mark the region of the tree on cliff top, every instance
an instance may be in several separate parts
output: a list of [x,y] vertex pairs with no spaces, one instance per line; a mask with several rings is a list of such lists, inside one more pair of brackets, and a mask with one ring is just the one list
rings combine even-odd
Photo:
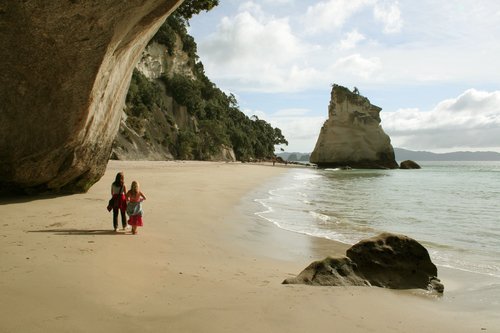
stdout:
[[187,29],[189,19],[203,11],[209,11],[219,4],[219,0],[185,0],[167,19],[165,23],[160,28],[150,42],[155,41],[168,47],[169,56],[173,56],[173,50],[175,47],[175,38],[176,34],[181,38],[183,46],[183,50],[188,54],[191,59],[197,60],[198,56],[196,55],[197,47],[193,37],[188,34]]
[[184,19],[186,22],[195,15],[200,13],[202,11],[209,11],[215,7],[219,4],[219,0],[185,0],[177,9],[173,14],[174,15]]

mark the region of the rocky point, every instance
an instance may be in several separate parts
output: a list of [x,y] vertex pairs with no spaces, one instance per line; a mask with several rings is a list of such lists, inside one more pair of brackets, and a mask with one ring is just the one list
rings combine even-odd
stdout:
[[321,129],[315,148],[309,160],[322,168],[341,168],[345,167],[375,169],[391,169],[398,168],[390,138],[383,130],[380,124],[381,120],[379,115],[381,108],[371,104],[367,98],[359,94],[356,88],[354,92],[339,85],[333,85],[329,107],[329,116]]

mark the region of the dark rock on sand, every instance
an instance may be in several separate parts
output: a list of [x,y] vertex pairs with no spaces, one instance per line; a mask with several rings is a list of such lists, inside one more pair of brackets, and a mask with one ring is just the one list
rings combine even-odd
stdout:
[[400,163],[400,169],[421,169],[421,166],[414,161],[410,160],[406,160]]
[[367,280],[373,285],[383,287],[398,289],[420,288],[425,289],[429,286],[430,279],[437,276],[437,268],[431,261],[428,251],[417,241],[406,236],[387,233],[383,233],[375,237],[363,240],[349,248],[346,253],[349,258],[357,264],[360,275]]
[[437,268],[432,262],[427,250],[418,242],[406,236],[388,233],[384,233],[374,237],[363,240],[349,248],[346,253],[348,257],[333,258],[329,257],[321,261],[313,262],[296,277],[287,279],[282,283],[287,284],[302,284],[332,286],[358,286],[369,285],[395,289],[412,289],[416,288],[433,290],[442,293],[445,288],[437,277]]
[[346,257],[335,258],[327,257],[326,259],[313,262],[296,277],[286,279],[282,284],[303,284],[328,286],[332,285],[337,286],[364,286],[369,284],[357,274],[357,266],[350,258]]

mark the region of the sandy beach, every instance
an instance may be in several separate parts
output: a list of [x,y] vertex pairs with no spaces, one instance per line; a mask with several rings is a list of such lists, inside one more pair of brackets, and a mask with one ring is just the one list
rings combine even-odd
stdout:
[[[296,275],[312,261],[331,255],[342,255],[347,245],[288,232],[264,222],[257,223],[241,212],[249,193],[289,169],[283,166],[206,162],[129,162],[111,161],[103,178],[85,194],[54,197],[0,198],[1,231],[0,236],[0,332],[306,332],[311,330],[322,332],[500,332],[500,318],[485,316],[421,292],[361,287],[318,287],[280,284],[285,278]],[[121,231],[114,233],[112,226],[112,215],[106,209],[111,183],[118,171],[124,171],[127,188],[134,179],[138,181],[147,198],[144,204],[144,224],[137,235]]]

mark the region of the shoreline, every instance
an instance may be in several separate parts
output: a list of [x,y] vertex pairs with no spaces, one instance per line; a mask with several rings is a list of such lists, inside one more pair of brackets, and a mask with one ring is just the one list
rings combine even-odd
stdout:
[[[438,269],[438,278],[444,283],[445,291],[442,296],[431,295],[424,290],[397,290],[396,292],[408,293],[429,298],[438,298],[440,303],[444,303],[448,309],[456,311],[469,311],[496,321],[500,331],[500,323],[497,314],[500,309],[500,302],[498,298],[500,290],[500,277],[484,273],[470,271],[454,267],[442,265],[435,263]],[[264,242],[274,241],[279,242],[284,253],[274,254],[268,257],[285,260],[292,260],[303,263],[299,270],[289,276],[295,276],[313,261],[321,260],[329,256],[344,256],[346,250],[355,243],[347,243],[324,237],[311,235],[282,228],[276,225],[269,219],[259,216],[259,208],[266,209],[260,203],[255,203],[255,207],[248,209],[248,203],[237,208],[242,214],[248,216],[249,222],[254,224],[253,233],[264,238]],[[267,194],[270,189],[275,189],[268,186],[264,188],[256,189],[245,197],[246,201],[258,199]],[[265,255],[264,251],[260,250],[260,255]],[[285,247],[292,245],[292,249]],[[259,228],[265,230],[259,232]]]
[[[415,297],[413,292],[361,287],[315,287],[299,285],[280,285],[285,278],[297,274],[321,254],[337,255],[346,248],[344,244],[289,232],[263,221],[256,223],[240,210],[252,192],[288,169],[249,164],[208,162],[121,162],[111,161],[104,177],[85,194],[20,201],[1,200],[0,215],[4,217],[0,248],[2,267],[0,279],[1,312],[0,331],[11,332],[69,331],[124,332],[140,331],[214,332],[303,332],[310,329],[358,332],[425,332],[444,331],[467,332],[485,329],[491,332],[500,327],[499,320],[479,317],[473,312],[451,309],[443,302],[427,297]],[[124,171],[127,187],[132,180],[138,180],[148,200],[144,202],[144,226],[136,236],[112,231],[111,215],[105,208],[109,194],[109,187],[117,171]]]

